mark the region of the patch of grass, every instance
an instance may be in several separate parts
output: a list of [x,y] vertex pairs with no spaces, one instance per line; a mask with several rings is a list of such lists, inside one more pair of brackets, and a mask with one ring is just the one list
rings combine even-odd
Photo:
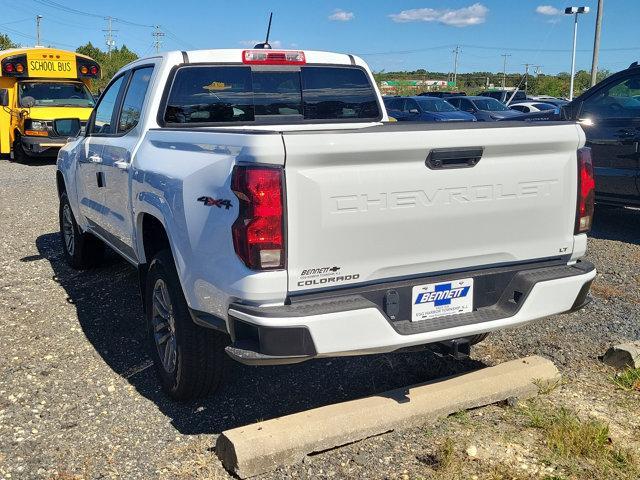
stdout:
[[420,462],[428,466],[438,473],[442,474],[460,470],[458,463],[459,462],[455,454],[455,442],[449,437],[447,437],[442,444],[438,445],[434,453],[417,457]]
[[454,413],[450,415],[450,419],[451,418],[464,425],[468,425],[471,423],[471,419],[467,410],[461,410],[459,411]]
[[528,426],[534,428],[542,430],[547,447],[556,455],[565,459],[573,461],[577,458],[586,459],[600,470],[605,472],[611,470],[637,472],[637,465],[630,451],[620,448],[615,448],[612,443],[608,424],[594,419],[582,420],[575,412],[562,407],[558,409],[544,408],[533,403],[522,406],[521,412],[525,414],[528,419]]
[[640,391],[640,368],[633,369],[629,368],[617,374],[612,378],[613,383],[618,387],[624,390],[631,391]]
[[561,386],[563,382],[561,377],[551,380],[533,379],[532,382],[537,388],[539,394],[543,395],[547,395],[551,393],[555,390],[560,386]]

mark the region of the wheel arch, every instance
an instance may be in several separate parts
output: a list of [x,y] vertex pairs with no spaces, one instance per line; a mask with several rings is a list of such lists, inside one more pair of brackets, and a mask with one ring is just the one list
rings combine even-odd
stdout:
[[138,269],[138,278],[139,288],[142,299],[143,311],[146,307],[146,292],[145,285],[150,261],[158,252],[164,249],[168,249],[173,254],[167,228],[165,223],[160,217],[148,212],[140,212],[137,217],[135,223],[136,227],[137,251],[139,260]]
[[65,181],[64,176],[60,170],[56,170],[56,183],[58,196],[59,198],[62,194],[67,192],[66,184]]

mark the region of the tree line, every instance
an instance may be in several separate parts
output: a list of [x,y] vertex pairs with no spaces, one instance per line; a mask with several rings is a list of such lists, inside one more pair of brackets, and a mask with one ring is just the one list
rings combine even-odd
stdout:
[[[548,95],[556,97],[568,97],[570,86],[570,73],[562,72],[556,75],[534,74],[530,73],[525,80],[523,73],[507,73],[505,77],[505,87],[518,87],[523,90],[527,88],[528,95]],[[454,88],[450,86],[439,88],[443,90],[459,90],[464,91],[468,94],[474,94],[486,89],[491,85],[498,89],[502,86],[503,74],[490,72],[457,73],[457,84]],[[452,80],[452,74],[443,72],[432,72],[421,69],[413,71],[379,72],[373,74],[379,86],[384,81],[394,81],[423,80]],[[574,95],[578,95],[590,88],[590,72],[581,70],[576,73],[574,84]],[[398,87],[398,94],[408,95],[416,93],[416,88],[405,84]],[[599,70],[598,75],[598,82],[610,75],[609,70]],[[426,92],[427,88],[418,88],[418,90]]]

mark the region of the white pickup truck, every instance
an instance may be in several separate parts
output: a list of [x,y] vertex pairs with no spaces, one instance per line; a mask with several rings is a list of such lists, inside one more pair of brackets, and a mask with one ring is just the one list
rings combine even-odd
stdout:
[[152,355],[162,384],[173,398],[186,399],[212,392],[220,384],[227,356],[246,364],[267,365],[299,362],[314,358],[388,352],[436,343],[463,347],[480,341],[487,333],[584,306],[596,270],[583,260],[593,213],[594,187],[590,153],[577,123],[390,123],[369,67],[357,56],[324,52],[256,50],[179,51],[139,60],[120,70],[103,93],[83,134],[61,149],[57,164],[61,235],[66,259],[76,269],[95,265],[106,244],[138,269]]

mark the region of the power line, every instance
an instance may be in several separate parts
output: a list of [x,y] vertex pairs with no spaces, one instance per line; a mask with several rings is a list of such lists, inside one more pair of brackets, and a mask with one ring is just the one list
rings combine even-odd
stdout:
[[[363,56],[388,55],[395,54],[405,54],[418,53],[427,51],[449,49],[455,47],[456,45],[451,44],[449,45],[443,45],[418,49],[406,50],[401,50],[381,52],[357,53],[358,55]],[[509,47],[508,51],[521,52],[564,53],[571,52],[571,49],[542,49],[527,48]],[[479,45],[459,44],[461,48],[469,49],[492,50],[504,51],[504,46],[487,46]],[[640,50],[640,46],[633,47],[625,47],[600,49],[600,51],[609,51],[613,52],[617,51],[621,52],[628,51],[636,51]],[[591,49],[577,49],[577,52],[591,52]]]
[[191,50],[195,50],[197,48],[192,44],[183,40],[176,35],[168,29],[165,26],[163,29],[167,36],[172,39],[179,44],[180,44],[187,47]]
[[32,0],[42,5],[69,13],[96,18],[106,19],[110,19],[114,22],[126,25],[148,28],[154,28],[154,25],[151,25],[134,22],[117,17],[108,16],[76,9],[56,2],[52,0]]

